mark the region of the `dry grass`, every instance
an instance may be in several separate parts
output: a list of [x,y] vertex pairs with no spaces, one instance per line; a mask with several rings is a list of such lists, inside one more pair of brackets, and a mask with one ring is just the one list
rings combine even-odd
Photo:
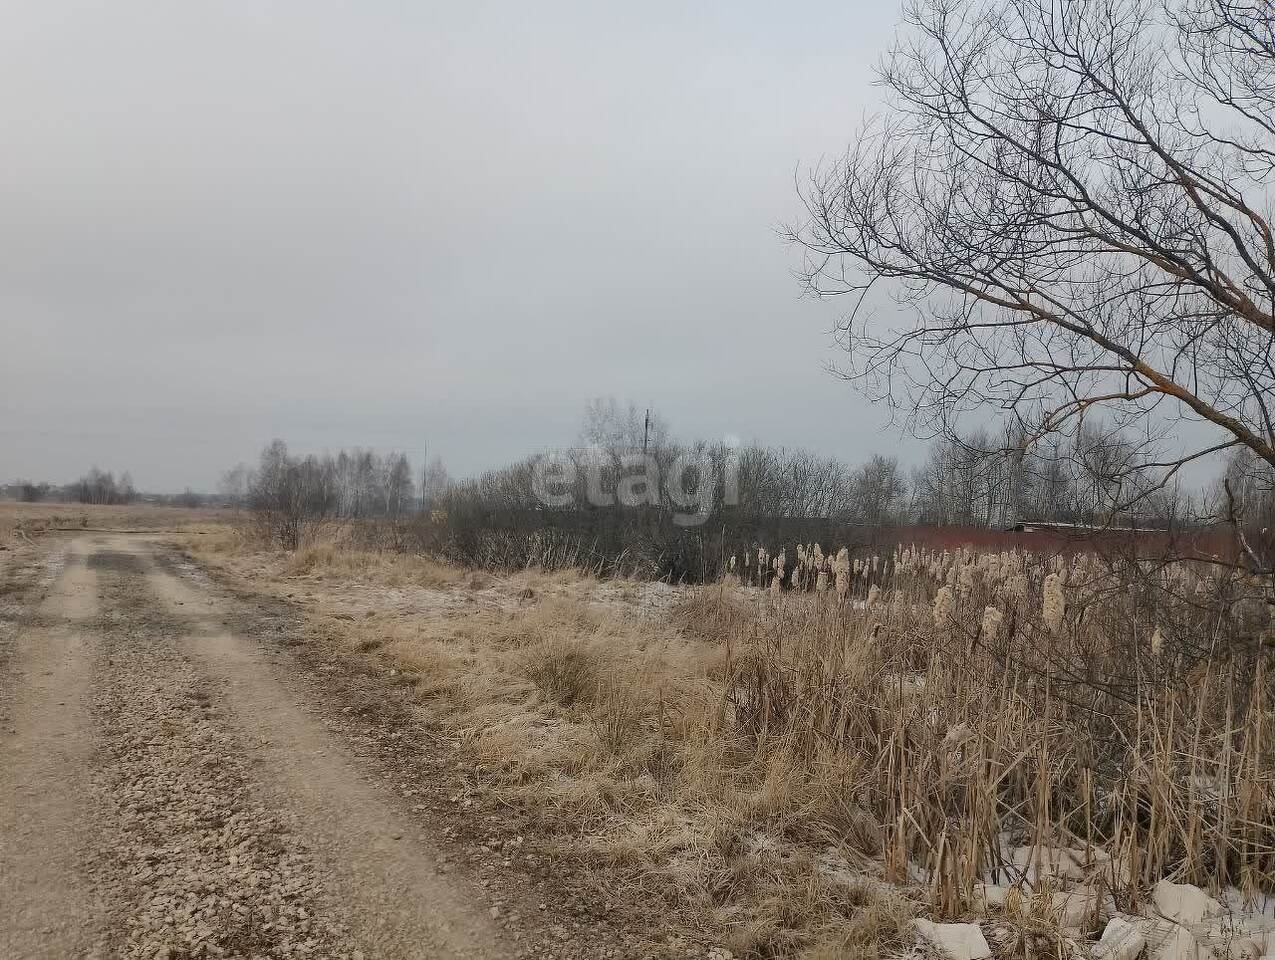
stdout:
[[12,501],[0,501],[0,544],[26,542],[51,533],[107,529],[116,530],[169,532],[207,527],[221,531],[228,515],[225,511],[136,504],[125,506],[88,505],[71,503],[28,503]]
[[[411,682],[420,709],[448,726],[495,780],[502,797],[538,810],[548,834],[560,833],[559,854],[602,866],[628,888],[624,900],[656,905],[675,924],[723,944],[742,957],[872,957],[899,954],[911,941],[906,922],[919,910],[943,919],[977,916],[980,880],[1016,881],[1026,895],[998,913],[1005,956],[1057,955],[1063,926],[1044,875],[1013,855],[1015,845],[1079,848],[1096,882],[1124,909],[1135,909],[1162,876],[1255,894],[1273,889],[1275,794],[1269,738],[1272,704],[1264,651],[1244,641],[1240,623],[1161,605],[1154,623],[1131,589],[1085,592],[1098,571],[1030,563],[1025,557],[897,557],[853,571],[842,603],[834,591],[775,593],[731,582],[684,592],[673,610],[645,604],[651,585],[602,583],[572,572],[494,577],[438,565],[424,558],[319,547],[290,556],[256,552],[230,534],[191,539],[204,558],[312,609],[353,656],[371,654]],[[1206,576],[1167,572],[1177,596],[1199,596]],[[1163,626],[1169,639],[1153,653],[1150,636]],[[1074,936],[1099,930],[1096,915]],[[1182,636],[1190,623],[1211,637]]]
[[[918,875],[927,881],[933,911],[959,917],[972,907],[976,883],[992,875],[1015,879],[1024,865],[1007,862],[1007,841],[1092,850],[1095,863],[1112,860],[1100,879],[1122,908],[1136,908],[1149,886],[1165,876],[1217,889],[1232,886],[1252,900],[1275,889],[1275,753],[1263,735],[1275,717],[1264,636],[1254,632],[1243,589],[1232,590],[1208,571],[1171,568],[1126,578],[1090,558],[1051,567],[1009,555],[999,558],[939,557],[863,579],[885,587],[885,602],[851,611],[808,595],[789,596],[775,606],[734,660],[729,693],[736,729],[746,731],[759,755],[777,755],[804,771],[839,770],[857,807],[881,831],[887,875],[896,880]],[[1151,640],[1165,623],[1175,624],[1172,649],[1155,649]],[[1225,603],[1196,603],[1201,595],[1230,597]],[[1011,580],[1026,577],[1029,589],[1006,589]]]
[[453,566],[445,565],[417,555],[382,551],[343,549],[331,544],[322,544],[303,548],[289,555],[283,570],[285,576],[306,576],[371,582],[392,587],[416,586],[440,589],[461,586],[477,590],[489,579],[481,573],[466,573]]

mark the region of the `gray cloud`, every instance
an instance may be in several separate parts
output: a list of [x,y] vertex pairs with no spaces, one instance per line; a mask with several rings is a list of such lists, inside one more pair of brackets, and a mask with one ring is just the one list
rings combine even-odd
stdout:
[[424,437],[460,473],[572,439],[584,399],[610,393],[658,406],[681,434],[735,434],[776,444],[809,445],[852,458],[898,443],[878,432],[884,416],[825,373],[833,308],[798,299],[792,258],[774,228],[796,214],[792,175],[799,165],[840,150],[875,96],[868,67],[893,32],[896,9],[860,3],[514,4],[53,2],[15,6],[0,37],[5,158],[0,184],[1,474],[70,479],[92,463],[132,471],[147,489],[211,488],[220,471],[278,434],[302,450],[357,444],[416,450]]

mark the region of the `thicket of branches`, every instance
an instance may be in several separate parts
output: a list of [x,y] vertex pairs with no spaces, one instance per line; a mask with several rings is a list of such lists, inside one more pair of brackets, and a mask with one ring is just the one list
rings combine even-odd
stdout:
[[80,503],[91,504],[127,504],[135,501],[137,494],[131,476],[127,471],[118,478],[110,471],[103,471],[95,466],[70,487],[70,497]]
[[[874,455],[859,465],[801,450],[676,440],[664,419],[609,401],[596,401],[587,407],[577,445],[554,454],[556,463],[570,465],[573,478],[554,487],[554,502],[546,502],[537,480],[539,457],[529,457],[471,479],[453,480],[437,456],[424,474],[424,496],[418,496],[407,457],[354,450],[321,457],[294,457],[281,440],[269,445],[256,468],[240,467],[225,476],[223,495],[246,506],[262,535],[292,550],[334,525],[366,545],[422,550],[462,564],[493,568],[582,567],[603,574],[697,581],[719,577],[728,558],[765,546],[813,542],[859,549],[887,547],[913,525],[1002,529],[1020,521],[1126,526],[1180,532],[1197,527],[1199,517],[1225,512],[1227,492],[1246,510],[1255,550],[1266,540],[1252,523],[1270,514],[1275,498],[1261,461],[1235,458],[1215,490],[1186,495],[1174,485],[1159,485],[1127,507],[1145,447],[1091,421],[1082,432],[1027,442],[1022,436],[996,436],[985,430],[935,439],[922,463],[908,470],[894,456]],[[681,465],[683,490],[667,483]],[[644,448],[655,468],[652,476],[639,456]]]
[[1127,526],[1171,530],[1196,522],[1211,509],[1202,492],[1185,492],[1179,484],[1154,484],[1140,469],[1146,458],[1146,448],[1114,431],[1103,430],[1091,422],[1076,432],[1031,439],[1023,435],[996,438],[986,429],[939,437],[932,441],[926,460],[910,474],[910,521],[924,524],[1003,527],[1022,521],[1043,521],[1102,526]]
[[104,471],[94,466],[74,482],[62,485],[28,480],[21,480],[0,487],[0,497],[6,497],[29,503],[49,501],[105,505],[120,505],[134,502],[140,496],[128,471],[117,477],[112,471]]
[[16,494],[16,498],[23,502],[41,502],[50,498],[56,492],[50,483],[45,482],[39,483],[27,480],[21,480],[11,486]]
[[295,549],[321,530],[334,522],[378,518],[396,522],[414,514],[415,492],[410,463],[402,452],[383,457],[370,450],[356,449],[332,455],[298,457],[290,454],[285,443],[278,439],[265,448],[255,469],[240,465],[223,477],[223,493],[231,500],[246,507],[262,535],[288,549]]
[[890,101],[882,116],[862,131],[842,160],[816,170],[802,192],[809,217],[792,232],[807,254],[806,281],[817,295],[846,297],[851,307],[842,330],[853,363],[848,371],[874,397],[891,401],[915,424],[949,433],[970,412],[1004,411],[1014,430],[1032,439],[1072,431],[1097,414],[1147,450],[1130,468],[1122,505],[1132,508],[1194,461],[1225,450],[1275,465],[1275,355],[1275,240],[1269,215],[1275,157],[1275,21],[1269,4],[1224,0],[911,0],[899,39],[879,72]]
[[[1143,447],[1093,423],[1078,435],[1029,444],[1022,438],[993,437],[986,430],[935,440],[924,463],[908,471],[892,456],[875,455],[859,465],[801,450],[676,441],[662,418],[656,417],[649,432],[639,410],[599,401],[587,407],[579,445],[556,454],[574,466],[574,483],[557,489],[562,503],[547,506],[536,493],[536,458],[529,458],[470,480],[453,483],[435,497],[429,514],[415,528],[415,543],[459,562],[487,567],[580,566],[601,572],[691,580],[713,579],[728,557],[763,545],[804,542],[878,548],[891,542],[892,528],[913,525],[1004,527],[1022,520],[1121,525],[1170,530],[1188,527],[1204,508],[1173,486],[1161,486],[1138,499],[1136,511],[1125,506]],[[701,464],[702,475],[720,480],[692,507],[665,488],[643,488],[640,504],[598,504],[597,494],[617,491],[646,471],[626,458],[644,447],[665,478],[679,461]],[[726,475],[735,458],[734,503],[727,502]],[[689,510],[703,510],[703,523],[679,523]]]

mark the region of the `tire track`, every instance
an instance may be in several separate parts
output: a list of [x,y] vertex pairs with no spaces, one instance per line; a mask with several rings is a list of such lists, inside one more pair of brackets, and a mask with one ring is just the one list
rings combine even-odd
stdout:
[[271,806],[254,786],[252,752],[220,705],[221,693],[173,643],[181,622],[161,614],[145,587],[145,563],[135,554],[110,555],[111,572],[103,574],[103,594],[114,618],[103,639],[103,656],[95,685],[94,712],[100,722],[103,753],[95,784],[104,826],[94,874],[114,905],[110,955],[131,958],[182,960],[193,957],[356,957],[359,951],[324,900],[324,887],[309,851],[287,814]]
[[225,703],[249,736],[259,745],[260,773],[294,813],[326,869],[334,895],[349,908],[352,927],[372,957],[429,960],[474,960],[521,955],[526,951],[506,944],[489,911],[436,867],[440,856],[409,822],[390,807],[325,728],[301,706],[302,693],[279,677],[263,649],[224,629],[225,605],[205,588],[156,569],[149,574],[150,587],[168,612],[188,617],[184,647],[209,675],[225,681]]
[[78,539],[46,557],[46,570],[59,573],[45,601],[33,607],[44,581],[11,593],[10,663],[0,666],[0,921],[0,956],[3,960],[253,958],[486,960],[514,955],[482,906],[434,866],[439,854],[387,803],[254,646],[223,629],[224,603],[208,590],[156,569],[152,546],[140,538],[112,535]]
[[50,553],[45,567],[55,579],[46,599],[20,625],[8,646],[3,718],[0,722],[0,957],[38,960],[92,955],[103,910],[84,870],[86,851],[90,848],[88,772],[94,750],[94,733],[88,710],[91,664],[99,642],[92,623],[97,611],[96,576],[84,563],[85,545],[80,540]]

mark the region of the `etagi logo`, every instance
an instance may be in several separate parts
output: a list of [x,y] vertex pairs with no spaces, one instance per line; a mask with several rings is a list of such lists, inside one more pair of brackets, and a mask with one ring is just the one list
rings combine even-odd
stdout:
[[533,462],[532,475],[533,494],[546,507],[563,508],[584,502],[597,507],[622,506],[626,507],[659,506],[664,502],[674,506],[672,521],[680,527],[703,525],[717,505],[737,505],[739,501],[739,440],[728,437],[721,445],[708,449],[683,452],[662,464],[657,455],[636,450],[618,451],[594,447],[585,450],[541,455]]

